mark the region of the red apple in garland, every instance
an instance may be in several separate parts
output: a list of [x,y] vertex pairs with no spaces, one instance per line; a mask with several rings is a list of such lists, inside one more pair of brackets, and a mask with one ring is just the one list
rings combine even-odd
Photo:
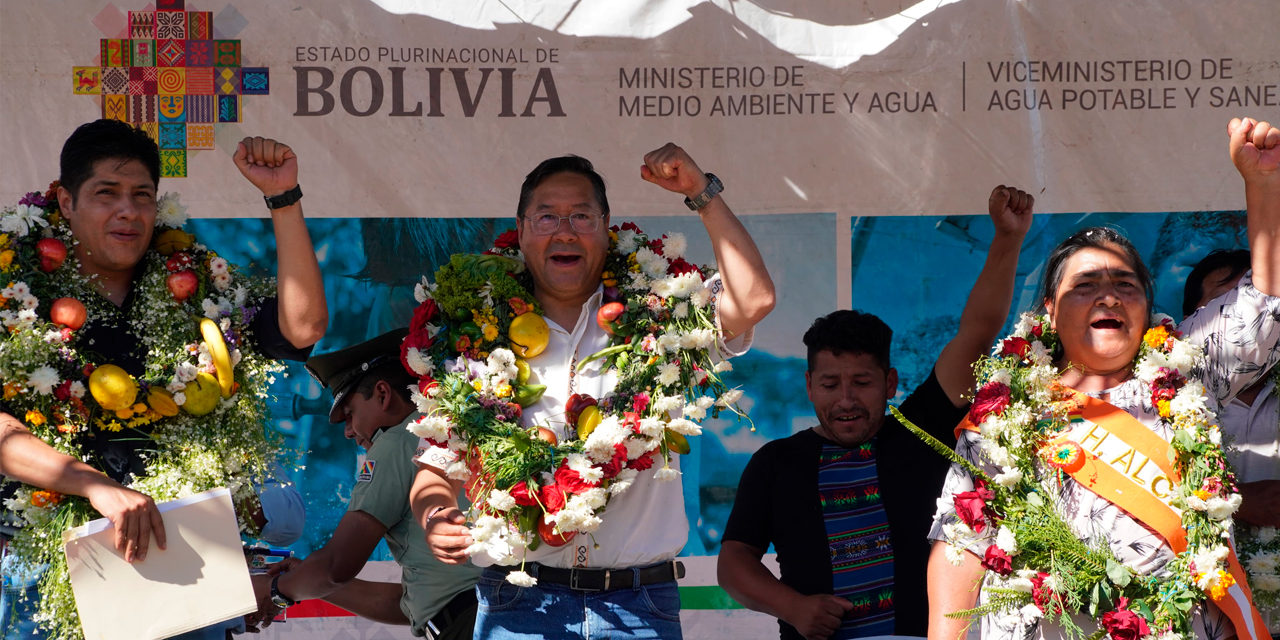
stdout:
[[187,268],[170,274],[166,279],[166,286],[174,297],[179,302],[183,302],[197,291],[199,283],[198,279],[195,273]]
[[597,401],[589,395],[585,394],[572,394],[566,402],[565,412],[566,416],[566,423],[571,426],[576,424],[581,411],[587,407],[597,405]]
[[87,308],[79,301],[72,298],[58,298],[51,304],[50,319],[54,324],[60,325],[72,330],[79,330],[87,320]]
[[538,427],[536,431],[536,438],[545,442],[554,447],[558,442],[558,436],[551,430],[545,427]]
[[64,262],[68,254],[66,245],[60,240],[56,238],[45,238],[37,242],[35,249],[36,254],[39,260],[41,270],[47,272],[52,272],[58,269]]
[[602,329],[611,335],[615,335],[614,323],[625,311],[625,306],[620,302],[610,302],[601,306],[597,313],[597,323]]

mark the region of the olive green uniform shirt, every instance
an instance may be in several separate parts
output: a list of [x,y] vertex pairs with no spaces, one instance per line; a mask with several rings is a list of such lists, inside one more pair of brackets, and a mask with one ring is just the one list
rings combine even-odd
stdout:
[[359,465],[355,486],[352,490],[349,511],[362,511],[372,516],[388,528],[384,536],[392,555],[401,567],[403,592],[400,607],[410,621],[414,635],[423,637],[426,624],[458,593],[472,589],[478,580],[481,570],[469,563],[461,565],[445,565],[432,555],[426,543],[424,530],[414,520],[408,496],[418,467],[412,461],[420,438],[407,431],[406,425],[420,416],[414,412],[400,424],[376,433],[364,462]]

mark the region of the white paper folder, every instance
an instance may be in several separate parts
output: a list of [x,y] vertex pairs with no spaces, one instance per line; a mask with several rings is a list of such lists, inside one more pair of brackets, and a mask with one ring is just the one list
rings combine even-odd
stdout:
[[103,518],[64,533],[65,548],[72,587],[86,640],[158,640],[256,611],[257,606],[244,555],[230,492],[224,487],[158,505],[166,530],[167,550],[160,551],[153,535],[145,561],[128,564],[114,546],[115,528]]

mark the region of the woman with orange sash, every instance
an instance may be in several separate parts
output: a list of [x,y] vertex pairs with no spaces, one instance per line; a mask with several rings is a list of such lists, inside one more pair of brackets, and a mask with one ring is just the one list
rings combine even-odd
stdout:
[[[980,615],[982,640],[1100,638],[1105,633],[1118,640],[1213,640],[1270,638],[1254,607],[1230,542],[1230,515],[1240,504],[1230,469],[1222,464],[1214,412],[1263,376],[1280,358],[1280,131],[1263,122],[1234,119],[1229,125],[1231,159],[1245,180],[1252,268],[1235,286],[1175,327],[1170,318],[1152,318],[1153,279],[1130,241],[1112,228],[1088,228],[1075,233],[1052,252],[1045,266],[1041,295],[1044,317],[1024,316],[1016,330],[978,370],[987,372],[969,417],[958,429],[957,459],[945,483],[930,537],[934,542],[929,568],[930,640],[956,640],[970,621],[945,615],[958,612]],[[1070,539],[1037,571],[1027,558],[1052,528],[1025,515],[1034,511],[1061,519],[1083,546]],[[1086,553],[1100,564],[1091,587],[1080,592],[1084,571],[1064,576],[1067,553]],[[1041,440],[1032,447],[1009,435],[1018,429]],[[1011,379],[1000,363],[1026,362]],[[1034,451],[1034,457],[1017,461],[1012,451]],[[1036,386],[1036,368],[1049,374]],[[1190,426],[1189,417],[1200,416],[1198,431]]]

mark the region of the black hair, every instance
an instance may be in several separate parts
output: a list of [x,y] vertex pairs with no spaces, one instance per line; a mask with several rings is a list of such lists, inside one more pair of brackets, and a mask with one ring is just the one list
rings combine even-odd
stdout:
[[521,187],[517,209],[517,219],[523,218],[532,195],[532,191],[548,178],[558,173],[573,173],[587,178],[593,187],[595,199],[606,217],[610,212],[604,179],[596,172],[590,160],[574,155],[567,155],[542,161],[537,167],[527,175]]
[[409,387],[416,385],[417,378],[409,373],[397,357],[393,357],[382,363],[375,366],[361,376],[354,390],[366,399],[371,397],[378,382],[385,381],[405,402],[413,402]]
[[1064,268],[1068,260],[1076,253],[1083,249],[1090,248],[1106,249],[1119,248],[1131,264],[1143,290],[1148,304],[1148,316],[1154,307],[1154,280],[1137,250],[1129,239],[1118,230],[1110,227],[1089,227],[1078,231],[1059,244],[1050,254],[1044,267],[1044,276],[1041,286],[1039,297],[1041,308],[1055,296],[1064,276]]
[[157,188],[160,177],[160,155],[155,141],[144,131],[119,120],[109,119],[101,119],[79,126],[65,142],[60,155],[60,184],[71,193],[73,202],[77,200],[79,188],[93,175],[94,165],[101,160],[118,160],[121,164],[135,160],[144,164]]
[[1188,316],[1195,312],[1204,293],[1204,281],[1207,276],[1218,269],[1226,268],[1230,269],[1229,279],[1236,278],[1251,268],[1251,254],[1249,250],[1241,249],[1229,250],[1219,249],[1211,252],[1196,265],[1188,276],[1184,287],[1183,310],[1183,315]]
[[837,356],[847,353],[871,355],[887,375],[890,369],[890,353],[893,331],[881,319],[874,315],[856,310],[840,310],[816,319],[803,336],[803,342],[807,348],[808,370],[813,372],[818,352],[829,351]]

